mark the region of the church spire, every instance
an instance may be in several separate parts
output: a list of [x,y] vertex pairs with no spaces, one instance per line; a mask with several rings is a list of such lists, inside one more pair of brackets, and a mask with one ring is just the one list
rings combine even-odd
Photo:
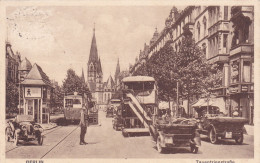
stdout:
[[96,42],[95,33],[95,23],[94,26],[93,31],[93,35],[92,39],[90,52],[89,59],[88,63],[95,62],[93,63],[98,62],[98,54]]
[[85,82],[85,80],[83,68],[82,69],[82,74],[81,78],[83,82],[84,84]]

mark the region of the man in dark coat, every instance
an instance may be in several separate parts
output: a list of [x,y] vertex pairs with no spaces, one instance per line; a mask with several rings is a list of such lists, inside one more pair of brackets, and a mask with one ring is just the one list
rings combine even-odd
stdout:
[[81,111],[80,116],[80,124],[79,124],[81,129],[80,134],[80,145],[85,145],[89,143],[86,143],[84,139],[85,137],[86,132],[87,132],[88,121],[87,117],[88,118],[87,110],[85,105],[84,105]]

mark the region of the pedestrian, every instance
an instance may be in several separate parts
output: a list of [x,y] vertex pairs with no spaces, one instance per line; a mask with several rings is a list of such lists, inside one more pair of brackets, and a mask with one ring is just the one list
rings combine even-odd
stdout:
[[80,113],[80,122],[79,124],[81,129],[80,132],[80,145],[85,145],[89,143],[86,143],[84,139],[85,139],[85,135],[87,131],[88,121],[88,117],[86,105],[83,105],[82,109]]

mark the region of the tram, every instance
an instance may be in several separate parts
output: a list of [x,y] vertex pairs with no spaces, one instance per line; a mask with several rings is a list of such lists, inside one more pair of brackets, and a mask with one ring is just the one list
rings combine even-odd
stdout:
[[72,93],[69,93],[64,96],[64,118],[68,121],[74,122],[78,122],[80,119],[80,112],[84,104],[87,108],[88,120],[89,124],[98,124],[98,113],[97,109],[95,109],[96,106],[94,102],[90,101],[87,95],[83,94],[83,95],[76,92]]

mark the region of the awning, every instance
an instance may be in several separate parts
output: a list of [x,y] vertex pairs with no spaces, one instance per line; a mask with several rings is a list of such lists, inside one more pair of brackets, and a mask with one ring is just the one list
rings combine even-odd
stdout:
[[156,80],[152,77],[148,76],[131,76],[123,78],[122,82],[152,82]]
[[219,111],[224,113],[226,112],[225,107],[225,102],[223,98],[221,97],[219,98],[210,98],[208,103],[207,101],[208,100],[204,98],[199,100],[199,101],[191,106],[196,107],[200,107],[213,106],[217,107],[221,110]]
[[197,101],[194,105],[193,103],[192,107],[199,107],[204,106],[205,102],[207,107],[207,104],[206,99],[202,98],[203,99],[199,99],[199,101]]

